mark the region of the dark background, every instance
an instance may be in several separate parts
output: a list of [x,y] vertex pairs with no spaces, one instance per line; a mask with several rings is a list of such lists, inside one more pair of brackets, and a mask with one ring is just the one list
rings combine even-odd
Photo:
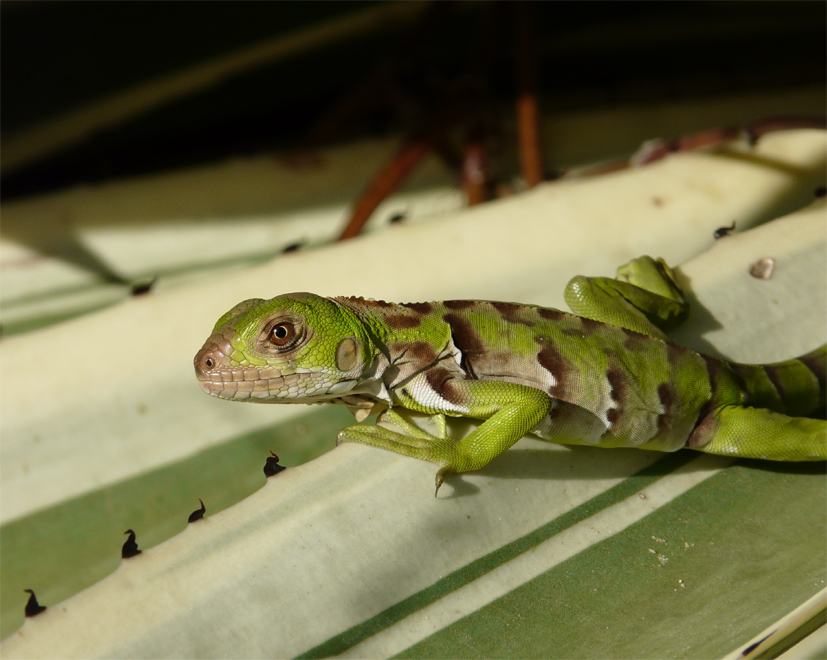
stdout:
[[[485,88],[485,104],[510,104],[514,95],[514,26],[505,3],[445,3],[440,16],[427,27],[424,46],[412,54],[405,43],[415,26],[396,26],[267,65],[217,83],[213,87],[173,102],[5,174],[2,179],[3,200],[71,185],[288,147],[296,144],[319,117],[376,68],[393,61],[402,84],[427,110],[475,77]],[[567,111],[658,98],[677,99],[753,90],[778,89],[825,84],[827,4],[823,2],[539,2],[532,5],[538,37],[537,61],[544,111]],[[368,2],[46,2],[6,0],[0,6],[2,33],[2,137],[7,137],[93,101],[249,45],[370,7]],[[341,128],[330,140],[409,129],[412,116],[398,102],[377,103]],[[483,52],[488,62],[475,72],[475,53]],[[494,12],[494,32],[482,38]]]

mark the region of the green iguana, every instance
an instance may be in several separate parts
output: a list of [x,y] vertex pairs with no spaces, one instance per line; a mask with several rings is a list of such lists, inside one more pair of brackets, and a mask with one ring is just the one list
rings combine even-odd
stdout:
[[[824,409],[827,345],[796,359],[769,365],[743,365],[709,357],[669,342],[662,331],[685,320],[689,309],[676,278],[664,261],[643,256],[618,269],[617,279],[576,277],[567,285],[565,299],[575,314],[530,305],[477,301],[455,301],[397,304],[350,297],[323,298],[306,292],[244,301],[221,317],[193,362],[201,386],[208,394],[230,400],[277,403],[333,403],[347,405],[359,420],[381,410],[380,422],[396,427],[356,425],[343,429],[337,438],[341,442],[359,442],[442,464],[436,476],[437,491],[447,475],[480,469],[528,433],[559,443],[672,451],[687,447],[709,453],[783,461],[824,460],[827,456],[827,421],[805,417]],[[482,419],[482,424],[463,439],[450,438],[444,416]],[[399,407],[433,416],[439,430],[436,436],[424,431],[397,412]]]

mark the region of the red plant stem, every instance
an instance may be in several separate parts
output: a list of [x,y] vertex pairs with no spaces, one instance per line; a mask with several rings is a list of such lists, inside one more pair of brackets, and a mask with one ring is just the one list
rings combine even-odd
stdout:
[[462,171],[462,181],[466,199],[468,205],[472,206],[482,203],[486,200],[487,176],[487,154],[485,146],[478,134],[470,134],[465,149]]
[[742,130],[731,127],[709,129],[686,135],[669,141],[665,141],[643,148],[629,159],[604,164],[580,174],[580,176],[590,176],[614,172],[651,163],[661,159],[672,153],[683,151],[690,151],[701,148],[720,147],[744,135],[753,144],[761,137],[769,133],[784,130],[808,128],[827,130],[827,117],[790,116],[788,117],[772,117],[755,121]]
[[522,173],[528,187],[532,188],[543,180],[543,165],[540,145],[539,114],[537,95],[537,61],[535,8],[531,2],[518,1],[512,5],[515,13],[516,35],[517,99],[516,108],[518,138],[521,168]]
[[357,236],[361,231],[371,215],[383,200],[400,184],[415,165],[428,153],[432,150],[434,138],[430,136],[422,139],[410,141],[404,144],[387,165],[380,171],[354,205],[348,223],[338,238],[341,241]]

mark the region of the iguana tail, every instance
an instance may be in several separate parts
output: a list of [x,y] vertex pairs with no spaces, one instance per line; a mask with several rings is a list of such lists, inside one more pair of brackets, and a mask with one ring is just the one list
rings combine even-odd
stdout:
[[763,365],[753,365],[731,364],[732,368],[742,378],[749,397],[746,404],[750,406],[769,409],[793,417],[823,417],[825,410],[825,400],[827,396],[827,344],[802,356],[781,362]]
[[747,395],[744,405],[723,405],[709,412],[698,424],[689,439],[687,446],[708,453],[782,461],[819,461],[827,459],[827,421],[813,418],[824,415],[827,389],[827,344],[798,358],[768,365],[746,365],[729,363],[730,367],[741,380]]

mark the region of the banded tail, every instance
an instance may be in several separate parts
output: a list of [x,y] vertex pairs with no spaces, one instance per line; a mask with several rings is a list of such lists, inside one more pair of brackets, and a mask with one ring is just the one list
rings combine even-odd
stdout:
[[782,362],[764,365],[729,364],[732,371],[740,378],[747,393],[746,405],[723,405],[712,410],[701,419],[690,437],[687,446],[709,453],[741,457],[783,461],[818,461],[827,459],[827,421],[810,417],[824,414],[827,391],[827,344],[800,357]]
[[827,344],[800,357],[772,364],[756,365],[731,364],[732,368],[743,380],[748,394],[747,405],[759,408],[764,408],[793,417],[823,416],[827,394]]

